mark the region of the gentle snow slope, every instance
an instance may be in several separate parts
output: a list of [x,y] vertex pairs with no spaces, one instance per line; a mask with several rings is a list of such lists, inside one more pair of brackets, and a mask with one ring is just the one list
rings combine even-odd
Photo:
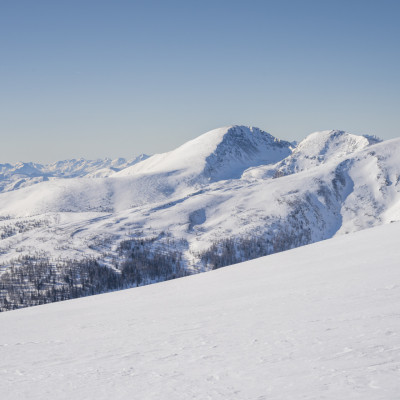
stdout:
[[208,273],[136,289],[4,313],[0,315],[0,392],[3,399],[157,399],[343,399],[397,399],[400,392],[400,322],[399,315],[400,293],[400,248],[398,244],[400,224],[391,224],[337,238]]

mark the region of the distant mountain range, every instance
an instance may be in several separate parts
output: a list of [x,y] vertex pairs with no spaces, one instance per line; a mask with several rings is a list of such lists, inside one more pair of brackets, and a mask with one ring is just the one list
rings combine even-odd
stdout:
[[0,191],[8,191],[17,189],[54,178],[98,177],[108,177],[121,170],[144,160],[150,156],[142,154],[131,160],[127,160],[123,158],[114,159],[114,160],[108,158],[95,160],[78,159],[64,160],[49,164],[41,164],[29,162],[20,162],[13,164],[0,164]]
[[[54,265],[55,260],[93,260],[123,280],[104,288],[109,289],[149,283],[174,277],[181,274],[204,271],[370,227],[400,220],[400,139],[381,141],[375,137],[354,135],[343,131],[333,130],[313,133],[297,144],[280,140],[257,128],[241,126],[229,126],[210,131],[170,152],[134,160],[66,161],[45,166],[34,164],[19,164],[0,168],[4,184],[0,199],[0,257],[3,272],[24,263],[23,258],[40,259]],[[165,265],[167,269],[158,270],[156,265]],[[105,289],[100,285],[93,293]],[[64,268],[57,263],[58,272]]]

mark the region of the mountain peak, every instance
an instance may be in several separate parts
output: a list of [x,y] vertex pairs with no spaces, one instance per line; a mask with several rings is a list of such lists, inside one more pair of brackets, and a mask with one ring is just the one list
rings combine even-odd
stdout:
[[337,160],[355,152],[359,151],[367,147],[380,141],[380,139],[371,136],[357,135],[341,130],[326,130],[312,133],[299,143],[290,156],[281,163],[278,168],[281,173],[285,174],[289,174],[313,167],[331,160]]
[[281,160],[291,154],[291,143],[280,140],[270,134],[255,127],[234,125],[229,127],[221,140],[216,147],[214,152],[206,158],[206,166],[204,170],[206,176],[213,180],[237,178],[248,168],[263,165],[273,164]]
[[363,149],[371,144],[378,143],[379,139],[369,136],[357,135],[341,130],[326,130],[324,131],[314,132],[301,141],[293,153],[295,154],[300,153],[307,156],[317,158],[321,161],[333,157],[337,158]]
[[118,174],[120,176],[155,173],[184,176],[190,179],[197,178],[213,181],[236,178],[240,176],[245,169],[263,164],[273,164],[288,156],[291,152],[289,142],[282,141],[263,131],[258,128],[238,125],[230,125],[209,131],[169,152],[155,155],[137,165],[128,168]]

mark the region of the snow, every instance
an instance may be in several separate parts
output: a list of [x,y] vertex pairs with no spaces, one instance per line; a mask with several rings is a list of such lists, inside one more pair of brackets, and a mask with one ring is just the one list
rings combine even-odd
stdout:
[[20,162],[13,164],[0,164],[0,192],[10,191],[29,186],[51,179],[61,179],[79,177],[89,177],[94,178],[110,176],[123,169],[136,164],[148,158],[149,156],[142,154],[131,160],[120,158],[112,160],[108,158],[95,160],[77,159],[66,160],[44,165],[30,162],[28,163]]
[[150,286],[4,313],[0,314],[0,392],[4,400],[49,398],[58,399],[190,399],[360,399],[364,400],[397,399],[400,388],[399,306],[400,302],[400,250],[398,243],[400,224],[395,223],[332,239],[215,271]]
[[249,176],[258,177],[268,177],[277,171],[284,175],[300,172],[318,166],[327,162],[337,162],[354,153],[363,150],[369,146],[381,142],[378,138],[367,136],[355,135],[344,131],[336,130],[327,130],[325,131],[315,132],[309,135],[296,146],[291,154],[272,168],[266,166],[248,172]]
[[117,176],[130,176],[142,173],[149,174],[160,174],[164,175],[179,174],[179,179],[188,179],[201,180],[205,178],[214,181],[218,180],[238,178],[244,170],[250,167],[266,164],[273,164],[288,156],[291,152],[291,143],[278,140],[268,133],[257,128],[241,126],[227,126],[210,131],[184,144],[171,152],[155,155],[137,165],[125,169],[118,173]]
[[[185,242],[178,250],[182,252],[185,263],[197,270],[203,270],[195,253],[209,248],[215,241],[233,237],[259,237],[272,238],[279,229],[309,238],[309,243],[375,226],[400,220],[400,139],[381,142],[373,138],[355,135],[341,131],[324,131],[311,134],[293,149],[291,143],[281,141],[256,128],[234,126],[213,130],[168,153],[153,156],[108,177],[104,169],[99,169],[92,175],[66,179],[50,178],[48,181],[0,194],[0,235],[4,227],[29,219],[45,221],[41,226],[0,240],[0,262],[7,264],[21,255],[40,252],[50,257],[80,259],[85,256],[102,257],[104,253],[118,258],[116,249],[120,241],[135,237],[156,237],[166,231],[176,243]],[[98,246],[103,239],[107,246]]]

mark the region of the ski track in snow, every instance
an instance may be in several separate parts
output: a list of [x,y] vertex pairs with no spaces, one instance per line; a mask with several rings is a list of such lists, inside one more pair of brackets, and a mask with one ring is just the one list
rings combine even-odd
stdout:
[[0,392],[3,400],[38,399],[221,399],[331,399],[394,400],[400,398],[400,248],[398,244],[400,224],[396,223],[344,236],[207,273],[144,287],[9,312],[0,314]]

